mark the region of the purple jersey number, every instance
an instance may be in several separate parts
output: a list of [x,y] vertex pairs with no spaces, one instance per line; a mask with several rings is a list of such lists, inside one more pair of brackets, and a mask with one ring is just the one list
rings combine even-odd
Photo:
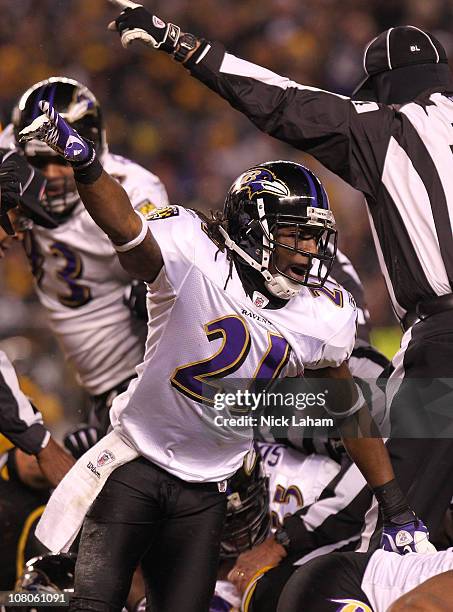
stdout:
[[[208,378],[222,378],[237,371],[248,356],[251,344],[250,332],[245,321],[237,315],[226,315],[203,326],[209,342],[221,338],[223,343],[216,353],[208,358],[180,366],[174,371],[170,381],[175,388],[190,398],[200,403],[214,404],[214,396],[218,391],[218,387],[207,385]],[[268,346],[262,358],[256,368],[253,377],[270,381],[278,376],[288,359],[290,352],[290,347],[284,338],[277,334],[268,332]]]
[[273,501],[280,504],[288,504],[291,497],[293,497],[298,507],[303,507],[303,497],[301,492],[299,488],[295,485],[291,485],[285,488],[277,483]]
[[55,242],[51,245],[50,252],[57,257],[59,256],[65,258],[65,265],[61,269],[57,271],[57,276],[59,280],[66,284],[70,292],[69,295],[58,294],[58,298],[61,304],[70,308],[78,308],[88,303],[92,298],[90,288],[78,282],[82,275],[83,271],[83,265],[79,255],[62,242]]
[[323,294],[337,306],[341,308],[343,307],[343,292],[340,290],[335,288],[331,289],[325,286],[315,289],[311,288],[309,289],[312,295],[316,298]]

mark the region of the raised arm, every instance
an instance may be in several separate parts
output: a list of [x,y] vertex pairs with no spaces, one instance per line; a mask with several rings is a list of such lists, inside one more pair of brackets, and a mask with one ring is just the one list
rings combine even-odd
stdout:
[[21,140],[39,139],[45,142],[73,166],[76,183],[81,199],[90,215],[96,223],[109,237],[125,270],[135,278],[149,282],[155,279],[163,265],[160,249],[148,228],[145,218],[134,210],[127,194],[120,184],[104,171],[92,145],[73,130],[48,102],[40,102],[40,107],[44,114],[34,120],[32,124],[21,132]]
[[353,101],[347,97],[313,87],[303,85],[260,66],[232,55],[219,42],[212,42],[182,32],[179,26],[164,21],[147,11],[144,7],[129,0],[110,0],[111,4],[123,10],[117,19],[109,24],[109,29],[120,32],[122,45],[126,48],[135,40],[155,49],[166,52],[185,65],[192,75],[222,97],[233,107],[245,115],[262,131],[316,157],[319,161],[354,187],[373,197],[378,187],[386,152],[386,141],[383,137],[387,130],[390,134],[393,112],[385,106],[371,102]]
[[[147,226],[146,220],[132,208],[128,195],[119,183],[103,170],[98,179],[91,183],[84,183],[79,181],[75,171],[76,184],[83,203],[90,215],[96,223],[108,236],[112,242],[122,266],[132,277],[148,282],[153,281],[162,267],[163,262],[159,246],[153,237]],[[143,241],[139,240],[143,233]]]

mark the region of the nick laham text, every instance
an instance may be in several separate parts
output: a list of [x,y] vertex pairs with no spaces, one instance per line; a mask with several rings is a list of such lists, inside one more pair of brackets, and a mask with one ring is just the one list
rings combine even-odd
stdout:
[[259,416],[247,415],[235,417],[218,415],[214,419],[215,425],[221,427],[280,427],[323,427],[327,428],[335,426],[332,418],[313,418],[309,416],[304,417],[297,415],[292,415],[291,417],[281,416]]

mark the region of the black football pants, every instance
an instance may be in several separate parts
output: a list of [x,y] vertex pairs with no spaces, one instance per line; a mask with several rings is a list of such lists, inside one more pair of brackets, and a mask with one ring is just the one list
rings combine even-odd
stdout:
[[87,516],[84,523],[76,566],[75,593],[70,606],[71,611],[120,612],[125,604],[134,571],[140,562],[146,584],[148,608],[155,612],[204,612],[208,610],[215,584],[220,542],[226,509],[226,495],[219,492],[216,483],[192,484],[178,479],[143,458],[139,458],[120,467],[111,475]]
[[453,494],[453,311],[446,311],[415,324],[412,329],[411,339],[404,354],[404,377],[391,405],[391,438],[387,445],[392,458],[396,476],[412,507],[429,528],[432,536],[440,525]]

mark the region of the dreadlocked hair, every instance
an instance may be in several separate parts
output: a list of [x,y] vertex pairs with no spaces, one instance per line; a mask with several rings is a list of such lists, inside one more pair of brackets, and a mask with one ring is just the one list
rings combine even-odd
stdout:
[[192,209],[203,222],[202,229],[215,244],[222,253],[225,249],[225,240],[219,229],[220,226],[227,231],[227,220],[224,215],[223,212],[210,210],[209,212],[209,216],[197,209]]
[[[217,261],[218,254],[225,251],[225,240],[218,227],[221,227],[227,231],[227,220],[224,215],[223,212],[210,210],[209,213],[209,217],[202,212],[196,209],[192,209],[199,217],[203,221],[202,225],[202,229],[214,243],[218,249],[215,255],[215,261]],[[224,290],[226,290],[228,283],[232,278],[233,274],[233,259],[229,251],[227,251],[227,258],[229,262],[229,272],[224,285]]]

